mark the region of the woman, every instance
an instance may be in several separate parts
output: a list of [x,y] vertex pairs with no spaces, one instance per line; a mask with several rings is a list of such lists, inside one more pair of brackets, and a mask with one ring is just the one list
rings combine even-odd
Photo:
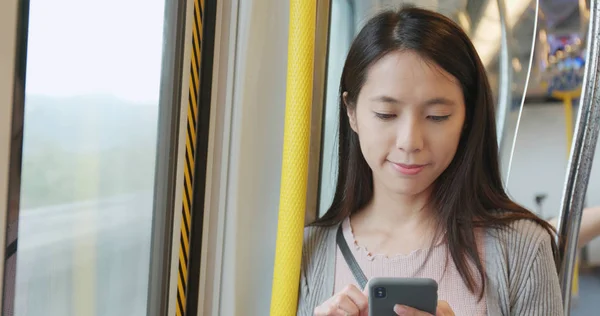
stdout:
[[[340,83],[339,165],[336,191],[332,205],[324,216],[305,229],[298,315],[367,315],[368,301],[335,242],[338,230],[367,279],[376,276],[433,278],[438,284],[438,315],[561,315],[562,303],[555,261],[556,246],[552,239],[553,229],[549,224],[509,199],[503,189],[499,170],[493,99],[484,68],[468,36],[452,21],[436,13],[415,8],[405,8],[397,12],[387,11],[372,18],[356,37],[348,53]],[[396,305],[394,311],[399,315],[427,315],[408,307]]]

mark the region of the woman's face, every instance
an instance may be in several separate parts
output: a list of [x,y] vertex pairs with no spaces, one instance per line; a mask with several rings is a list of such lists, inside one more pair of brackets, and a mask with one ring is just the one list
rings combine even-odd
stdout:
[[365,84],[359,94],[355,106],[347,106],[351,127],[358,135],[362,152],[373,173],[374,186],[397,194],[408,195],[415,195],[425,192],[448,166],[454,158],[464,125],[465,117],[465,106],[462,90],[457,80],[438,66],[419,57],[416,53],[408,51],[390,53],[372,65],[368,72]]

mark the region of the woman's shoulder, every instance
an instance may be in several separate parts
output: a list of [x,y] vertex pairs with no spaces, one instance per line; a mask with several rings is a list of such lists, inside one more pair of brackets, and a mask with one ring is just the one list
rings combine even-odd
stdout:
[[335,238],[336,226],[309,226],[304,228],[304,235],[302,251],[302,268],[305,276],[310,277],[322,273],[325,266],[329,266],[329,262],[334,262],[335,254]]
[[549,256],[541,260],[552,259],[552,241],[553,237],[548,230],[538,223],[532,220],[526,219],[512,221],[508,226],[503,228],[489,229],[486,243],[487,253],[497,258],[513,267],[519,266],[526,267],[531,265],[540,256],[544,257]]
[[303,251],[305,254],[309,254],[313,253],[326,246],[333,237],[335,232],[335,226],[308,226],[304,228]]
[[496,229],[490,229],[486,242],[486,268],[489,275],[488,281],[495,290],[488,293],[492,301],[499,303],[502,314],[511,314],[515,311],[520,311],[520,314],[528,314],[558,315],[561,310],[560,287],[553,252],[552,241],[553,237],[545,227],[535,221],[526,219],[512,221],[507,227]]
[[492,229],[490,231],[492,237],[497,241],[509,246],[522,247],[527,245],[538,248],[542,243],[550,242],[552,237],[548,230],[538,223],[529,219],[520,219],[512,222],[505,227]]

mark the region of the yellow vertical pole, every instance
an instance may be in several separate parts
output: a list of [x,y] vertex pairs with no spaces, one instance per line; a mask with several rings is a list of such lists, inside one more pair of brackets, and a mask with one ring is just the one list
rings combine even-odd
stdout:
[[316,0],[291,0],[290,5],[286,102],[279,213],[272,295],[270,314],[279,316],[296,315],[299,283],[307,188],[310,128],[312,97],[315,37],[316,25]]
[[573,118],[572,97],[566,97],[563,101],[564,105],[565,119],[566,135],[567,155],[567,159],[568,159],[572,145],[573,137]]

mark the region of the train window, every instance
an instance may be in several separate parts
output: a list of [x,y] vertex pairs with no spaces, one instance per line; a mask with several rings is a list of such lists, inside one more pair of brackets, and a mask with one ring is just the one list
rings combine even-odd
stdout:
[[15,315],[25,316],[42,315],[146,315],[152,222],[158,111],[163,41],[164,0],[108,0],[102,1],[80,0],[31,0],[30,6],[21,190],[15,305]]
[[339,79],[341,76],[344,61],[354,35],[353,5],[352,1],[339,0],[333,0],[331,5],[330,24],[330,34],[328,46],[328,60],[325,97],[325,102],[323,122],[323,140],[321,169],[319,209],[319,215],[323,215],[333,200],[333,196],[335,188],[337,165],[337,134],[339,109],[338,104],[338,99]]

